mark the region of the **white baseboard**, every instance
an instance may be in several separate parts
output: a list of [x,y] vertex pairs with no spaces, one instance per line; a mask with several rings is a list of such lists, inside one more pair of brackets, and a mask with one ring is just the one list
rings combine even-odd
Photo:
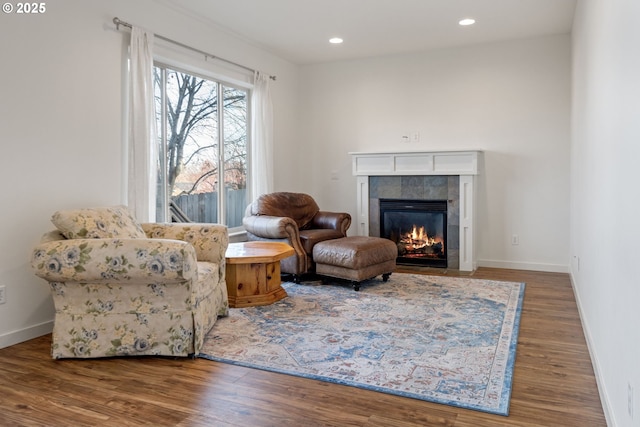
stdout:
[[596,353],[592,350],[593,348],[592,340],[589,326],[583,315],[582,306],[579,295],[572,271],[569,273],[570,279],[574,294],[586,342],[593,368],[601,403],[606,421],[608,426],[612,426],[616,425],[611,410],[610,400],[607,393],[604,385],[604,381],[601,375],[600,365]]
[[569,273],[569,269],[568,265],[521,262],[502,261],[494,260],[478,260],[478,266],[481,267],[502,268],[507,269],[526,270],[546,272],[565,273]]
[[53,320],[35,325],[16,331],[14,331],[0,335],[0,348],[4,348],[42,336],[52,332],[53,328]]

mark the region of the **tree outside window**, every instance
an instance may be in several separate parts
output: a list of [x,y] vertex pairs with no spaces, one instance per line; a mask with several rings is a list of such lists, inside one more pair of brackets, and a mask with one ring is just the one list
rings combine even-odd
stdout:
[[247,91],[209,79],[172,69],[158,64],[155,68],[155,95],[160,158],[158,164],[159,171],[157,221],[169,221],[168,212],[177,207],[193,222],[223,223],[231,227],[240,226],[247,201],[247,126],[248,120]]

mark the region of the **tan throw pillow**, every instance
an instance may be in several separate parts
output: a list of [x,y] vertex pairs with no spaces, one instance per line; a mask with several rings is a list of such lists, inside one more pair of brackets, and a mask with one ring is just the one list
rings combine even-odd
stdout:
[[145,238],[146,236],[143,230],[127,207],[123,206],[115,206],[111,207],[106,207],[92,208],[58,211],[53,214],[51,221],[62,234],[68,239],[87,238]]

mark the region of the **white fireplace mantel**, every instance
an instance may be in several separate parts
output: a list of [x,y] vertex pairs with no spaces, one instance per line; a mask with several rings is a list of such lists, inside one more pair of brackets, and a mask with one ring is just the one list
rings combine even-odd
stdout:
[[358,235],[369,236],[369,176],[394,176],[456,175],[460,177],[460,231],[459,235],[460,271],[474,271],[477,267],[475,248],[475,210],[476,176],[479,172],[479,163],[483,153],[479,151],[415,151],[411,152],[350,152],[352,159],[352,170],[357,179],[357,229]]

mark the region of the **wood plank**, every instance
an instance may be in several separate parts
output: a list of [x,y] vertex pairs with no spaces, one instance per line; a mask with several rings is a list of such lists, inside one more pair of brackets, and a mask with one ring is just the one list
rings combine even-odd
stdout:
[[[482,268],[472,274],[437,270],[434,274],[526,282],[509,417],[494,415],[334,384],[199,359],[194,360],[154,357],[75,360],[51,360],[50,355],[51,339],[48,335],[0,350],[0,426],[134,426],[147,425],[170,426],[386,426],[394,427],[433,426],[469,427],[488,426],[582,426],[597,427],[606,425],[587,348],[569,278],[566,274]],[[399,272],[420,273],[414,269],[399,268]]]
[[226,264],[226,281],[228,296],[229,306],[233,308],[239,308],[271,304],[288,296],[281,284],[281,278],[280,262],[242,264]]
[[294,255],[295,251],[291,246],[285,243],[279,242],[252,241],[248,242],[230,243],[226,252],[226,262],[229,264],[267,263],[281,260],[290,256]]

